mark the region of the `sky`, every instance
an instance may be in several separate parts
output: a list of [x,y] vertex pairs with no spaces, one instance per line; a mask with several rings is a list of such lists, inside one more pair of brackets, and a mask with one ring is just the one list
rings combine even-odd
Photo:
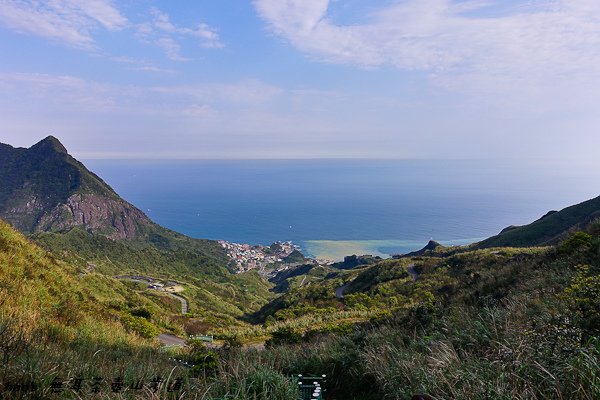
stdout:
[[600,139],[600,0],[207,0],[185,1],[134,0],[0,0],[0,142],[27,148],[50,134],[57,137],[76,158],[152,158],[242,159],[265,158],[507,158],[562,158],[596,163]]

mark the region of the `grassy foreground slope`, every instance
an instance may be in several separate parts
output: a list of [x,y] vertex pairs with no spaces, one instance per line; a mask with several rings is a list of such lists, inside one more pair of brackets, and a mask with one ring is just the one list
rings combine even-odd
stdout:
[[[96,281],[88,288],[84,279],[80,279],[78,269],[71,265],[57,261],[53,256],[38,248],[6,224],[0,221],[0,359],[4,363],[0,373],[0,393],[5,397],[49,398],[53,396],[51,386],[52,382],[59,379],[72,383],[78,377],[89,381],[95,377],[111,377],[119,373],[140,377],[147,373],[140,368],[158,355],[149,342],[133,332],[129,332],[120,321],[119,315],[102,307],[90,288],[94,286],[97,293],[106,292],[110,301],[127,294],[120,283]],[[162,373],[166,373],[172,366],[165,364]],[[140,299],[129,297],[128,300],[134,303]]]
[[[267,363],[246,365],[235,350],[218,354],[207,350],[199,343],[193,343],[190,348],[163,353],[157,350],[158,343],[150,339],[155,333],[153,314],[160,314],[160,304],[137,295],[122,283],[99,274],[80,275],[78,267],[62,261],[34,245],[4,222],[0,221],[0,363],[0,399],[82,399],[270,399],[293,400],[298,399],[298,391],[293,383]],[[111,306],[116,303],[122,304],[117,310]]]
[[[600,399],[600,222],[596,221],[554,246],[539,248],[440,248],[412,258],[384,261],[337,281],[337,285],[347,285],[343,298],[336,298],[329,280],[289,292],[276,304],[272,304],[262,330],[270,332],[272,346],[260,356],[249,354],[245,357],[247,364],[270,362],[286,374],[327,374],[329,399],[410,399],[414,394],[425,393],[437,399]],[[415,281],[408,271],[409,266],[418,275]]]
[[[196,366],[188,370],[155,351],[149,341],[127,332],[127,325],[102,303],[121,293],[119,281],[110,288],[101,275],[78,278],[77,268],[56,260],[4,224],[0,224],[0,283],[2,308],[0,352],[7,367],[0,372],[0,385],[6,398],[23,396],[23,390],[6,389],[19,381],[39,387],[26,393],[28,398],[70,397],[110,398],[297,399],[297,393],[285,376],[327,374],[327,399],[408,399],[418,393],[426,393],[437,399],[600,399],[600,223],[594,223],[555,247],[528,249],[505,248],[473,250],[467,248],[433,252],[409,259],[388,260],[295,290],[274,315],[271,345],[261,352],[253,351],[190,349],[176,356]],[[82,395],[70,389],[59,395],[51,391],[59,378],[70,388],[80,376],[84,383]],[[121,376],[126,383],[142,380],[142,389],[123,388],[116,396],[110,386]],[[170,384],[161,386],[160,396],[152,392],[151,380],[158,375]],[[333,295],[336,285],[350,284],[341,300]],[[91,387],[95,377],[102,377],[102,392],[94,395]],[[141,314],[149,305],[131,304],[130,315]],[[169,392],[178,377],[184,386],[178,393]],[[419,274],[415,282],[406,274],[408,266]],[[355,323],[351,314],[360,315],[363,322]],[[345,320],[335,319],[345,311],[349,317]],[[94,278],[94,287],[84,280]]]

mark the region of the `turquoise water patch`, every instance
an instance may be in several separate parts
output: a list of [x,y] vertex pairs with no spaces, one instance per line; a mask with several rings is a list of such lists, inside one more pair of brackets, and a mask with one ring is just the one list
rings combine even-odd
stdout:
[[[302,252],[307,256],[320,259],[325,259],[335,261],[342,261],[345,256],[356,255],[367,255],[378,256],[384,258],[388,258],[393,254],[402,254],[418,250],[424,247],[428,243],[424,242],[405,240],[348,240],[344,241],[338,240],[309,240],[301,242]],[[469,239],[465,239],[446,241],[437,241],[444,246],[463,245],[467,245],[481,240],[484,238],[473,238]]]

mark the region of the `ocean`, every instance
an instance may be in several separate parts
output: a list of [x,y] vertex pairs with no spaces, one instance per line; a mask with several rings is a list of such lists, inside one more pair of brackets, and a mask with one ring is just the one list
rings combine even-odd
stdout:
[[268,245],[276,241],[293,241],[305,255],[336,260],[352,254],[388,255],[421,249],[431,238],[445,245],[469,244],[496,234],[506,226],[528,224],[551,210],[558,210],[600,195],[600,171],[594,168],[544,160],[362,160],[83,160],[85,165],[113,187],[119,195],[143,211],[154,221],[166,227],[195,238],[222,239],[230,242]]

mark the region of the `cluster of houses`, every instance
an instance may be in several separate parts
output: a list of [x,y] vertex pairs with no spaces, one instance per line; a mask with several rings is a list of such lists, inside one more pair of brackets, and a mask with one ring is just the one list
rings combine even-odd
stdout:
[[261,245],[253,246],[246,244],[240,244],[228,242],[220,239],[219,242],[226,250],[231,262],[235,264],[237,268],[237,273],[243,272],[257,268],[263,268],[267,265],[277,262],[282,262],[282,259],[290,255],[297,247],[290,242],[276,242],[274,247],[278,250],[273,252],[270,247],[266,247]]

